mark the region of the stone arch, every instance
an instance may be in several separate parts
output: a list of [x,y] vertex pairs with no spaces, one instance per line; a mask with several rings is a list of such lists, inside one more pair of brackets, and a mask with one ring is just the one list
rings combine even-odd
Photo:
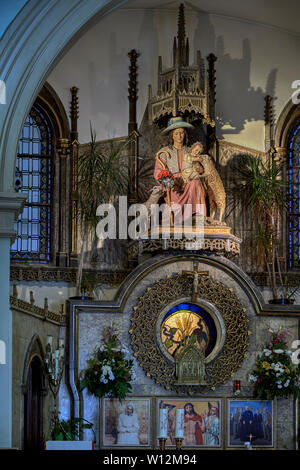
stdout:
[[22,424],[22,447],[27,450],[41,448],[44,433],[45,417],[45,400],[48,390],[46,379],[46,373],[44,365],[44,353],[41,341],[38,335],[35,334],[30,341],[25,357],[22,381],[22,387],[21,408],[23,417]]
[[274,139],[275,147],[283,150],[283,152],[287,148],[287,144],[289,136],[289,132],[292,126],[296,119],[300,118],[300,104],[294,104],[290,99],[282,111],[277,121],[275,128],[274,135]]
[[36,333],[32,338],[28,346],[27,351],[25,357],[22,378],[22,390],[25,394],[28,375],[28,371],[31,363],[33,359],[37,357],[40,361],[42,365],[44,362],[44,352],[43,348],[42,343],[39,336]]
[[70,134],[69,122],[66,111],[63,104],[60,99],[53,87],[47,82],[45,82],[35,101],[35,102],[44,112],[49,118],[54,129],[56,139],[68,139]]
[[93,21],[97,21],[104,15],[126,2],[126,0],[91,0],[87,2],[66,0],[62,2],[55,0],[42,1],[38,0],[29,0],[8,27],[0,41],[0,75],[5,84],[9,84],[6,95],[6,105],[2,106],[0,117],[0,192],[12,191],[13,185],[15,162],[18,138],[24,122],[33,102],[46,78],[59,60],[76,39],[88,29]]

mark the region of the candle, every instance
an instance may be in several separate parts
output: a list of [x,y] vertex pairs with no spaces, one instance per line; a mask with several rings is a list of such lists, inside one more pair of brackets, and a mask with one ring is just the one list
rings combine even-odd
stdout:
[[235,390],[240,390],[240,380],[235,380]]
[[175,438],[183,438],[184,436],[184,409],[177,409],[176,412],[176,417],[175,434]]
[[235,395],[239,395],[241,391],[241,381],[239,380],[235,380],[234,383],[234,393]]
[[168,419],[168,409],[165,409],[163,408],[159,410],[159,438],[167,438]]

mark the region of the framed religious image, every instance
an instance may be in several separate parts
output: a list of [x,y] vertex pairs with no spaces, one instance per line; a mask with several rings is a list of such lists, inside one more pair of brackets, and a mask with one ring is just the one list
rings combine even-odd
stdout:
[[151,406],[152,402],[151,398],[143,397],[131,397],[121,402],[117,399],[102,398],[102,403],[101,416],[100,437],[101,447],[115,447],[151,447],[152,443],[151,434]]
[[[162,436],[164,424],[162,420],[163,410],[167,410],[166,415],[166,447],[176,447],[175,437],[180,437],[180,431],[182,431],[183,440],[182,447],[191,448],[212,448],[214,449],[221,448],[223,444],[222,404],[222,399],[218,398],[182,398],[162,397],[156,399],[156,441],[155,445],[158,446],[158,438]],[[182,430],[178,429],[180,428],[178,421],[180,414],[182,412]]]
[[272,400],[259,400],[243,398],[244,399],[228,399],[227,408],[227,443],[228,447],[243,447],[251,445],[253,447],[274,448],[274,430],[275,426],[274,403]]

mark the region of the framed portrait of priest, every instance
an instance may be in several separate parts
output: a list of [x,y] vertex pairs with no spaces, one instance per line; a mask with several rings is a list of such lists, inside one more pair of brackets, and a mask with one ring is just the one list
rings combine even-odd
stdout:
[[149,448],[152,444],[151,424],[152,408],[152,399],[145,397],[131,397],[120,402],[118,399],[103,398],[101,402],[101,412],[100,439],[101,447],[114,448],[114,447],[125,448]]
[[[183,438],[182,447],[187,448],[206,448],[219,449],[223,447],[223,442],[222,399],[218,398],[191,398],[187,397],[183,398],[163,397],[156,399],[156,437],[161,435],[161,428],[160,410],[166,409],[167,422],[166,425],[167,434],[166,447],[172,448],[176,446],[176,439],[177,426],[176,419],[177,421],[176,411],[181,410],[183,415],[182,424]],[[154,444],[158,445],[158,438]]]
[[227,444],[228,448],[240,447],[247,448],[274,448],[275,408],[273,400],[259,400],[243,398],[244,399],[227,399]]

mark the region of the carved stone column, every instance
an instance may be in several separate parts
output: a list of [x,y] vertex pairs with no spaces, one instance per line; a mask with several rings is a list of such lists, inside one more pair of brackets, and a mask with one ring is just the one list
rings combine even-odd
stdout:
[[14,223],[24,206],[26,198],[26,194],[17,193],[13,192],[0,192],[0,257],[1,261],[0,270],[0,295],[1,301],[0,324],[0,402],[0,447],[11,447],[12,443],[12,345],[12,317],[10,307],[10,286],[9,282],[10,278],[10,247],[15,237]]
[[128,135],[130,139],[129,164],[129,204],[133,204],[137,202],[138,194],[137,196],[138,186],[138,139],[139,135],[137,131],[136,110],[136,105],[138,97],[137,92],[137,59],[139,55],[136,50],[132,49],[128,54],[130,59],[129,76],[128,101],[129,99],[129,112]]
[[69,204],[67,192],[67,160],[69,157],[71,151],[70,144],[70,139],[60,138],[57,142],[56,149],[59,156],[59,212],[58,219],[59,223],[58,232],[58,251],[56,255],[56,265],[65,267],[68,266],[68,244],[67,235],[69,231],[68,229],[69,217],[69,211],[66,209]]
[[[209,96],[209,113],[211,121],[215,121],[215,114],[216,92],[216,75],[215,62],[217,61],[217,57],[212,53],[207,56],[208,66],[208,74]],[[207,128],[208,150],[210,154],[214,154],[215,150],[216,135],[216,131],[215,126],[208,125]]]
[[76,213],[77,215],[77,206],[78,202],[77,185],[78,159],[79,146],[77,125],[79,113],[78,94],[78,87],[72,87],[70,91],[72,96],[70,112],[71,124],[71,180],[72,182],[70,190],[70,194],[71,216],[69,224],[70,226],[70,266],[77,266],[78,262],[78,249],[77,245],[78,239],[78,227]]
[[264,112],[265,122],[265,151],[268,152],[273,145],[273,114],[273,107],[272,102],[273,98],[269,95],[268,95],[264,97],[265,101],[265,108]]

